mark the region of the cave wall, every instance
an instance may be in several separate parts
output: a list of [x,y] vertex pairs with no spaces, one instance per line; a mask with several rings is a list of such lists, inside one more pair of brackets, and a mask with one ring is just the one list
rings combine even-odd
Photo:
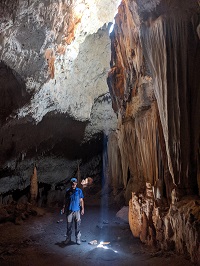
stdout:
[[[199,261],[199,225],[200,221],[199,212],[200,207],[199,194],[199,161],[200,155],[199,151],[200,131],[199,107],[200,101],[200,79],[198,68],[200,61],[199,22],[199,1],[172,1],[162,0],[146,2],[142,0],[128,1],[124,0],[119,7],[111,37],[112,42],[111,69],[108,75],[108,84],[111,94],[113,107],[118,117],[117,135],[115,143],[121,153],[116,160],[112,154],[113,147],[109,152],[109,164],[112,165],[112,159],[119,170],[124,187],[126,201],[129,205],[129,220],[131,229],[134,235],[140,238],[143,242],[166,249],[174,249],[179,253],[188,254],[193,261]],[[110,168],[111,180],[118,179],[117,175]]]
[[71,0],[57,1],[47,0],[43,1],[3,0],[0,4],[0,127],[0,175],[1,193],[12,193],[13,190],[26,188],[30,183],[30,179],[35,164],[37,168],[38,182],[52,185],[67,180],[76,173],[79,164],[82,177],[94,175],[100,175],[103,135],[109,135],[116,127],[116,116],[112,108],[110,95],[106,82],[107,73],[109,69],[110,49],[109,27],[117,6],[117,1],[111,0],[106,2],[107,9],[104,9],[104,1],[87,1]]

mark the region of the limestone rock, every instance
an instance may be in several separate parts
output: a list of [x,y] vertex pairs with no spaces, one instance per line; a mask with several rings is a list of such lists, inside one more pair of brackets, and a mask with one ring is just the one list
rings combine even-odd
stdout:
[[[199,231],[196,227],[199,223],[198,215],[194,214],[194,209],[199,213],[199,169],[200,111],[199,107],[200,103],[199,92],[200,76],[197,70],[200,62],[199,35],[199,1],[182,1],[178,0],[172,1],[157,0],[145,1],[133,1],[125,0],[120,4],[111,36],[111,69],[108,76],[108,83],[112,99],[113,108],[117,114],[118,118],[115,145],[111,150],[120,151],[118,156],[109,153],[111,178],[118,180],[117,176],[113,170],[112,165],[117,165],[120,172],[126,199],[129,200],[129,221],[131,230],[134,236],[139,237],[144,242],[150,245],[158,244],[159,248],[168,249],[175,249],[178,253],[189,254],[192,261],[199,263]],[[187,201],[182,200],[190,195],[191,199]],[[198,201],[194,205],[194,200],[197,196]]]
[[[0,30],[1,34],[0,41],[0,93],[1,97],[0,104],[0,125],[1,153],[0,158],[2,173],[2,179],[1,193],[17,189],[25,189],[29,184],[29,178],[34,164],[41,165],[43,170],[39,170],[38,177],[39,181],[51,184],[69,178],[76,170],[76,163],[83,160],[82,166],[85,170],[84,176],[93,174],[85,167],[102,152],[101,140],[104,134],[109,135],[116,127],[116,117],[111,106],[111,100],[106,82],[107,73],[109,68],[110,54],[109,24],[112,20],[117,8],[118,1],[113,0],[105,1],[70,1],[66,0],[59,2],[48,0],[44,2],[38,1],[16,1],[6,0],[0,3]],[[45,176],[46,168],[42,166],[52,157],[56,158],[59,167],[65,161],[64,172],[62,176],[63,168],[53,174],[50,170]],[[97,167],[94,171],[100,173]]]
[[35,204],[37,199],[38,193],[38,185],[37,170],[35,166],[34,168],[33,175],[31,176],[30,183],[30,202],[33,204]]

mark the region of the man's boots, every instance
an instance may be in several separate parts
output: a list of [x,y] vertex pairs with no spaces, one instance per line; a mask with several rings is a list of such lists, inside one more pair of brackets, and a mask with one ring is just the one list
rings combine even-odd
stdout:
[[68,222],[67,220],[67,234],[66,232],[67,237],[65,241],[64,242],[66,245],[70,243],[71,241],[72,227],[72,222]]
[[66,241],[65,239],[64,244],[68,245],[71,241],[71,237],[68,237],[67,235]]
[[79,246],[81,243],[81,233],[79,231],[76,237],[76,242]]

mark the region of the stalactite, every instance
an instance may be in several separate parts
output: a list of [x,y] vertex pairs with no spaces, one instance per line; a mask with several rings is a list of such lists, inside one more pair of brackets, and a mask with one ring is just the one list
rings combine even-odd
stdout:
[[[159,140],[158,122],[157,117],[157,108],[155,104],[152,104],[151,109],[142,112],[138,114],[132,122],[128,121],[121,125],[117,133],[118,135],[118,144],[120,152],[121,164],[122,175],[124,187],[128,190],[130,189],[133,191],[138,192],[142,191],[145,184],[147,182],[156,187],[157,183],[161,184],[160,187],[160,191],[163,191],[164,181],[165,183],[164,174],[164,167],[165,163],[163,162],[162,147]],[[129,184],[128,176],[127,175],[128,169],[130,169],[131,183]],[[115,160],[114,156],[108,156],[113,164]],[[162,193],[163,198],[171,195]],[[111,169],[111,174],[113,171]]]
[[[190,97],[196,89],[192,84],[188,84],[188,64],[190,60],[188,57],[192,45],[189,40],[188,34],[191,25],[188,17],[184,13],[180,13],[176,16],[168,14],[167,17],[161,16],[153,23],[149,26],[144,24],[140,35],[147,60],[151,67],[154,83],[154,90],[157,102],[163,130],[168,158],[168,165],[175,184],[180,188],[184,188],[183,182],[185,184],[185,188],[191,193],[193,189],[189,180],[189,175],[191,179],[191,165],[190,156],[193,147],[191,147],[191,135],[193,132],[190,114],[192,109],[194,109],[189,103]],[[196,130],[194,138],[199,135],[199,129]],[[199,50],[195,47],[197,52]],[[195,110],[197,114],[199,111]],[[190,91],[188,88],[190,85]]]
[[[119,14],[116,20],[112,42],[112,69],[109,74],[108,83],[114,102],[114,106],[118,116],[118,142],[121,158],[122,180],[126,191],[125,196],[132,199],[129,202],[129,222],[133,235],[140,238],[142,242],[168,250],[174,250],[182,254],[189,254],[193,262],[199,262],[199,210],[198,185],[200,190],[200,154],[199,150],[200,140],[200,76],[198,72],[200,59],[199,24],[199,1],[164,0],[154,1],[134,1],[124,0],[119,8]],[[116,78],[114,74],[116,70],[121,73],[120,86],[116,86],[111,81]],[[131,87],[131,98],[127,97]]]

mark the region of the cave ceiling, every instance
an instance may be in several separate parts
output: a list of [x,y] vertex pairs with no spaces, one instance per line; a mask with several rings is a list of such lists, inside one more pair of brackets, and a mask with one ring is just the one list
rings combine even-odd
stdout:
[[[116,12],[119,1],[85,1],[73,0],[55,1],[49,0],[41,1],[5,0],[0,2],[0,126],[0,141],[1,145],[0,164],[0,175],[2,180],[6,177],[16,175],[20,178],[29,178],[34,164],[45,172],[45,167],[52,171],[51,167],[55,163],[59,169],[57,158],[64,159],[67,165],[61,163],[60,172],[65,168],[65,173],[61,179],[74,174],[78,162],[87,162],[101,155],[103,137],[116,128],[116,116],[113,111],[108,87],[106,81],[107,75],[110,65],[110,57],[111,51],[110,47],[109,28]],[[97,165],[100,159],[95,159]],[[44,160],[47,165],[41,164]],[[30,168],[27,174],[26,169]],[[52,182],[56,180],[55,176]]]

